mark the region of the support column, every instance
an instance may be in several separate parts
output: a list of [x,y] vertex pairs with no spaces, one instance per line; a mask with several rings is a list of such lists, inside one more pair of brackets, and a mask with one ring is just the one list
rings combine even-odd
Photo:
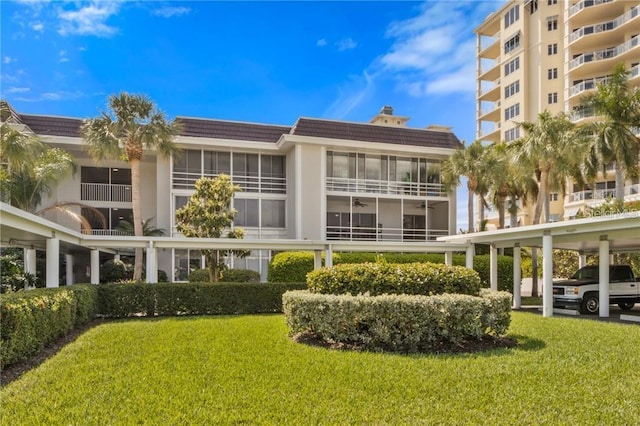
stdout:
[[24,249],[24,271],[29,274],[36,275],[37,271],[36,266],[36,248],[30,248],[28,249]]
[[329,244],[327,247],[325,255],[325,266],[327,267],[331,267],[333,266],[332,257],[332,246]]
[[513,267],[514,271],[513,274],[513,308],[517,309],[521,308],[521,249],[519,244],[516,244],[513,249]]
[[495,244],[490,244],[490,286],[491,290],[496,291],[498,290],[498,282],[497,259],[497,249]]
[[90,284],[99,284],[100,280],[100,251],[97,249],[92,249],[90,256]]
[[581,268],[587,265],[587,257],[585,253],[581,251],[577,253],[579,253],[578,266],[580,268]]
[[74,256],[71,254],[65,254],[66,271],[66,285],[69,286],[74,284],[75,283],[73,271],[74,267]]
[[465,264],[466,268],[471,269],[473,269],[473,260],[475,252],[475,248],[473,244],[469,243],[468,244],[466,249],[465,260]]
[[59,239],[54,237],[46,240],[46,288],[55,288],[59,287]]
[[453,252],[449,251],[445,252],[445,265],[450,266],[454,265],[453,264]]
[[609,251],[609,243],[607,235],[601,235],[599,245],[599,316],[603,318],[609,317],[609,262],[610,258]]
[[549,231],[545,231],[542,239],[543,265],[543,317],[553,317],[553,238]]
[[154,246],[152,241],[150,241],[149,245],[146,249],[146,283],[157,283],[157,250]]
[[316,269],[320,269],[322,266],[322,251],[320,250],[314,250],[314,270]]

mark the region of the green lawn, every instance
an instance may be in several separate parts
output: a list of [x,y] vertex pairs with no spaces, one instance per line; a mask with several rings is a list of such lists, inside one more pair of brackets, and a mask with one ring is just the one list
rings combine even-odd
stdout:
[[522,342],[518,349],[503,349],[481,354],[413,356],[373,353],[342,352],[296,344],[288,339],[283,315],[177,318],[112,322],[93,328],[41,366],[1,390],[2,425],[88,425],[297,424],[541,424],[620,425],[636,423],[640,417],[639,398],[640,326],[561,318],[543,318],[535,314],[514,312],[510,335]]

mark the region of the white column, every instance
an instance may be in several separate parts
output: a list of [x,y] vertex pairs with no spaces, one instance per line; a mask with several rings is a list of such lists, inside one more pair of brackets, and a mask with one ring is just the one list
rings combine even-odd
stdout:
[[97,249],[92,249],[90,256],[90,284],[100,284],[100,251]]
[[120,261],[121,259],[121,257],[119,253],[116,253],[114,256],[114,261]]
[[601,235],[599,245],[599,316],[603,318],[609,317],[609,262],[610,258],[609,253],[609,243],[607,235]]
[[59,239],[54,237],[46,240],[46,288],[55,288],[59,287]]
[[519,244],[516,244],[513,249],[513,266],[514,270],[513,275],[513,308],[518,310],[521,306],[521,249]]
[[331,267],[333,266],[332,257],[332,246],[329,244],[327,247],[325,255],[325,266],[327,267]]
[[153,246],[153,242],[150,240],[149,245],[146,249],[146,283],[157,283],[157,249]]
[[32,248],[24,249],[24,269],[27,273],[35,275],[37,271],[36,270],[36,249]]
[[74,276],[73,272],[74,262],[74,256],[71,254],[65,254],[66,272],[66,284],[67,286],[75,284],[74,283]]
[[475,252],[475,248],[473,244],[469,243],[468,244],[466,249],[465,260],[465,264],[466,268],[471,269],[473,269],[473,259]]
[[445,253],[445,265],[452,266],[453,264],[453,253],[454,252],[448,251],[446,252]]
[[491,290],[496,291],[498,290],[498,285],[497,256],[498,256],[497,251],[495,244],[490,244],[490,286]]
[[579,252],[579,254],[578,267],[581,268],[587,265],[587,258],[586,254],[583,253],[585,252]]
[[553,250],[552,252],[553,244],[553,238],[549,231],[545,231],[542,239],[543,265],[543,317],[549,317],[553,316]]
[[314,253],[314,270],[322,267],[322,251],[320,250],[315,250]]

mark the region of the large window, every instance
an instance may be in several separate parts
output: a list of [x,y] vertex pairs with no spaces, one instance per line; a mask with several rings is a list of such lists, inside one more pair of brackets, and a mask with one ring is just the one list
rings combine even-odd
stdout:
[[514,141],[520,137],[520,129],[521,128],[518,127],[507,130],[505,133],[505,141],[508,142]]
[[505,87],[504,92],[505,90],[504,97],[507,98],[519,92],[520,91],[520,87],[519,80],[518,80],[513,83]]
[[228,152],[204,151],[203,154],[203,175],[217,175],[223,173],[229,175],[231,174],[231,162],[230,158],[231,154]]
[[547,17],[547,21],[548,31],[553,31],[558,29],[558,16],[553,16],[548,18]]
[[234,225],[242,227],[259,227],[259,211],[258,207],[259,201],[258,199],[239,199],[235,198],[233,203],[234,207],[237,211],[237,212],[234,218]]
[[520,34],[517,34],[505,42],[504,46],[504,50],[506,54],[516,49],[520,46]]
[[285,228],[285,200],[263,200],[261,202],[261,226],[264,228]]
[[514,105],[507,108],[506,107],[505,114],[505,120],[509,120],[519,115],[520,113],[520,104],[518,103]]
[[558,43],[548,44],[548,56],[555,55],[558,53]]
[[504,28],[508,27],[519,19],[519,5],[517,5],[513,7],[504,15]]
[[519,57],[517,57],[512,60],[506,64],[504,66],[504,75],[506,76],[519,69],[520,65],[520,61]]

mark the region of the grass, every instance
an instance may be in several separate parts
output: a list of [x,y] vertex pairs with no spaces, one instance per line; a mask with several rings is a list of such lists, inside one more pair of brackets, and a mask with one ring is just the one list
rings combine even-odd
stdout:
[[543,318],[534,314],[514,312],[510,336],[518,339],[521,347],[478,354],[452,355],[406,355],[335,351],[293,343],[288,337],[283,315],[177,318],[113,322],[94,327],[47,362],[1,390],[2,425],[59,424],[103,425],[116,424],[170,425],[215,424],[541,424],[621,425],[635,423],[640,417],[638,400],[640,353],[640,326],[561,318]]
[[541,297],[537,297],[523,296],[525,297],[521,297],[521,305],[523,306],[527,306],[542,305],[542,299]]

